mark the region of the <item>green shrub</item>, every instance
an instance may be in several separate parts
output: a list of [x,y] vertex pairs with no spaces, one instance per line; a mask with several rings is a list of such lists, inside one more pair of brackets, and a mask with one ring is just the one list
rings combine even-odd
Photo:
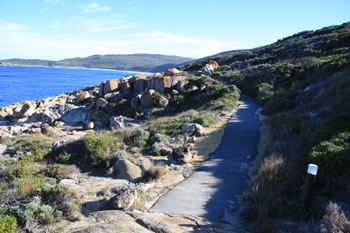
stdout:
[[[76,196],[76,194],[71,192],[67,186],[54,184],[54,185],[48,183],[44,183],[41,187],[38,192],[41,197],[44,204],[52,206],[56,212],[55,213],[56,216],[63,215],[64,217],[68,217],[69,219],[76,218],[78,213],[80,203],[80,199]],[[57,210],[61,211],[59,212],[61,213],[57,213]]]
[[19,166],[19,167],[12,169],[9,170],[7,174],[8,179],[11,181],[13,181],[17,179],[18,178],[24,178],[32,175],[33,172],[29,169],[27,167]]
[[265,83],[261,83],[257,85],[257,94],[256,94],[258,102],[263,105],[273,96],[274,92],[272,91],[273,87],[271,84]]
[[215,124],[215,120],[211,117],[206,115],[202,115],[200,116],[199,116],[195,118],[194,117],[193,123],[196,123],[201,125],[205,127],[209,127]]
[[14,149],[17,151],[25,152],[29,152],[33,154],[30,156],[21,157],[21,159],[34,162],[35,161],[40,161],[50,152],[52,143],[50,140],[44,139],[39,140],[39,139],[26,138],[22,138],[15,143],[15,145]]
[[337,176],[342,174],[347,168],[350,164],[350,134],[348,132],[339,134],[335,137],[328,141],[323,141],[311,149],[311,151],[309,155],[309,159],[311,163],[317,164],[320,168],[320,170],[324,170],[327,175],[333,176]]
[[16,218],[11,216],[5,215],[7,216],[1,217],[0,215],[0,233],[14,233],[16,229],[17,225]]
[[158,92],[154,92],[152,95],[152,100],[153,104],[157,105],[155,104],[157,104],[159,100],[162,95],[163,94],[161,94]]
[[154,150],[154,155],[157,156],[161,156],[161,152],[158,150]]
[[106,166],[105,161],[105,156],[109,154],[110,153],[110,149],[112,142],[113,141],[111,137],[107,136],[97,136],[90,134],[85,136],[84,137],[83,139],[84,143],[86,152],[89,157],[90,162],[90,166],[94,168],[103,168]]
[[71,155],[66,152],[63,154],[59,155],[59,156],[56,160],[57,162],[62,163],[66,163],[70,160],[71,156]]
[[48,224],[52,223],[55,219],[54,213],[54,209],[49,205],[42,205],[39,212],[38,217],[39,222],[43,223],[44,224]]
[[148,139],[146,136],[139,136],[141,137],[137,137],[135,141],[137,148],[138,146],[141,150],[142,149],[147,145]]
[[190,122],[190,119],[186,117],[187,118],[172,118],[168,117],[166,121],[161,122],[157,122],[157,124],[152,125],[148,131],[150,132],[152,136],[158,133],[160,133],[168,135],[172,135],[176,129],[180,128],[183,124],[183,123],[187,123]]
[[6,176],[8,182],[13,184],[12,188],[13,187],[15,191],[15,196],[21,198],[26,198],[35,192],[40,186],[42,181],[42,177],[35,175],[38,171],[33,167],[25,167],[21,164],[16,167],[9,170]]
[[43,171],[44,175],[48,177],[58,179],[56,180],[61,180],[67,178],[68,176],[63,166],[61,165],[48,165]]

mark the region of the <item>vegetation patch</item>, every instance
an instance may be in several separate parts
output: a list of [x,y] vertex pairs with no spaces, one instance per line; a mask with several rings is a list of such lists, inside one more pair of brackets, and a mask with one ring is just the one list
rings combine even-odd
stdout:
[[320,170],[325,172],[325,174],[332,176],[337,176],[343,174],[345,170],[347,170],[350,164],[350,136],[349,132],[344,132],[346,133],[341,133],[331,139],[327,141],[323,141],[314,147],[312,149],[309,155],[310,162],[316,164],[320,166]]

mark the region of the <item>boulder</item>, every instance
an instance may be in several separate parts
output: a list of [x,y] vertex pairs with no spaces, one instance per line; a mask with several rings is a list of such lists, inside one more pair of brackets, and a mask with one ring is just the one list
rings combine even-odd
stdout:
[[[119,210],[106,210],[102,211],[98,211],[94,213],[90,217],[85,220],[80,221],[78,225],[75,221],[73,226],[71,223],[71,227],[67,226],[67,223],[63,223],[66,224],[62,226],[61,231],[56,229],[56,232],[63,232],[86,233],[114,233],[118,232],[149,233],[154,232],[149,230],[137,223],[136,223],[135,219],[128,214],[123,211]],[[81,222],[86,222],[86,224],[81,224]]]
[[192,155],[188,148],[184,147],[179,147],[181,148],[175,148],[172,152],[172,157],[180,164],[188,163],[192,158]]
[[124,94],[122,95],[127,95],[129,94],[129,90],[130,86],[129,79],[127,78],[125,78],[121,80],[119,86],[120,86],[119,89],[120,92]]
[[215,61],[212,60],[208,63],[210,64],[206,64],[202,69],[202,72],[206,73],[210,75],[211,75],[213,71],[217,70],[219,67],[218,63]]
[[135,136],[136,138],[143,137],[148,138],[150,135],[151,134],[147,131],[140,128],[139,128],[138,129],[137,128],[135,132]]
[[125,179],[130,181],[134,181],[140,179],[142,176],[142,171],[140,167],[135,164],[131,162],[127,159],[120,159],[122,160],[118,160],[114,165],[114,171],[116,172],[117,176],[117,178],[121,179]]
[[168,105],[169,101],[168,99],[162,96],[160,96],[158,103],[159,106],[164,108]]
[[148,107],[152,105],[152,96],[155,91],[153,89],[149,89],[147,92],[142,95],[140,102],[143,107]]
[[137,193],[136,186],[133,184],[126,184],[124,185],[119,185],[111,189],[111,192],[117,194],[112,198],[110,200],[110,204],[111,204],[113,208],[126,210],[130,208],[135,202],[137,198]]
[[200,125],[195,123],[184,123],[182,126],[182,132],[183,134],[191,136],[191,135],[202,136],[207,135],[207,133],[203,126]]
[[113,198],[112,197],[111,203],[112,201],[112,206],[116,209],[123,209],[125,210],[130,208],[134,204],[137,197],[137,192],[135,191],[126,191],[124,192],[123,192]]
[[124,97],[124,95],[122,93],[118,92],[114,93],[113,93],[109,100],[111,103],[119,103]]
[[96,102],[92,102],[89,104],[89,108],[92,109],[96,109],[97,105],[96,106]]
[[109,119],[107,114],[103,111],[102,110],[98,110],[94,109],[96,110],[90,110],[87,115],[87,120],[94,121],[98,121],[103,122],[108,120]]
[[79,183],[75,180],[71,179],[63,179],[61,180],[60,180],[59,184],[68,185],[69,186],[76,185]]
[[192,91],[197,91],[199,88],[196,86],[192,86]]
[[8,138],[12,136],[11,135],[9,132],[2,129],[0,129],[0,139]]
[[63,154],[65,147],[65,143],[62,141],[56,141],[52,143],[51,147],[51,151],[54,152],[60,153],[62,152]]
[[30,117],[30,121],[35,122],[41,122],[51,124],[55,122],[56,121],[61,118],[61,114],[59,113],[57,109],[53,108],[49,108],[42,111],[43,112],[38,112],[33,115]]
[[104,95],[108,93],[110,93],[116,90],[117,88],[118,90],[118,86],[120,82],[120,80],[118,79],[112,79],[114,80],[109,80],[105,81],[105,82],[103,86],[103,93]]
[[58,133],[60,131],[56,128],[51,126],[47,126],[49,127],[41,128],[41,133],[45,135],[50,135]]
[[216,61],[212,60],[210,62],[209,60],[209,64],[214,72],[216,70],[219,68],[219,65]]
[[95,128],[94,127],[94,122],[90,121],[92,122],[87,123],[83,125],[83,130],[87,130]]
[[24,101],[22,104],[21,110],[16,112],[14,116],[17,118],[23,118],[30,117],[35,112],[35,108],[32,103],[33,102],[28,101]]
[[185,86],[189,83],[187,80],[181,80],[177,82],[176,87],[177,91],[181,91],[180,92],[184,90]]
[[113,129],[125,128],[125,123],[124,125],[125,117],[121,116],[113,117],[113,116],[109,118],[110,128]]
[[136,95],[138,96],[133,97],[130,102],[130,104],[131,108],[135,109],[139,107],[140,103],[141,95]]
[[137,80],[138,79],[142,79],[148,77],[146,75],[142,74],[136,74],[138,75],[134,75],[133,78]]
[[104,111],[106,112],[110,114],[111,114],[115,111],[117,104],[115,103],[109,103],[105,106]]
[[148,87],[150,82],[151,81],[147,79],[145,75],[143,78],[138,78],[135,80],[134,87],[134,93],[139,94],[143,93]]
[[204,136],[208,134],[204,127],[198,124],[196,124],[195,127],[196,127],[195,131],[195,135],[201,137],[199,136]]
[[1,119],[5,119],[13,115],[13,111],[11,107],[7,106],[3,106],[5,107],[1,107],[0,110],[0,119],[3,118]]
[[154,152],[157,151],[158,151],[162,154],[160,155],[167,155],[171,154],[173,149],[179,147],[183,146],[184,142],[183,138],[179,136],[177,137],[172,138],[166,135],[160,134],[158,133],[152,138],[153,142],[152,148]]
[[1,144],[0,145],[0,155],[5,153],[7,149],[7,145]]
[[108,103],[108,101],[103,98],[98,98],[96,104],[97,107],[101,109],[103,109]]
[[185,123],[182,125],[182,129],[181,129],[183,134],[190,135],[191,135],[195,132],[196,128],[196,124],[194,123]]
[[162,74],[158,72],[156,73],[155,74],[154,72],[153,77],[158,77],[162,76]]
[[100,84],[99,89],[99,94],[97,94],[101,97],[103,97],[105,95],[104,91],[104,87],[106,83],[106,81],[104,81]]
[[87,91],[84,91],[80,93],[77,99],[79,102],[83,102],[90,98],[91,97],[93,96]]
[[171,68],[173,69],[168,69],[165,73],[166,76],[172,76],[180,72],[180,71],[175,68]]
[[72,124],[76,124],[85,121],[87,117],[88,108],[84,107],[81,107],[69,104],[67,104],[60,106],[58,109],[58,114],[62,115],[61,116],[61,118],[65,123]]
[[161,155],[165,156],[168,155],[172,154],[172,149],[167,145],[163,142],[155,142],[152,146],[152,148],[154,152],[159,151]]

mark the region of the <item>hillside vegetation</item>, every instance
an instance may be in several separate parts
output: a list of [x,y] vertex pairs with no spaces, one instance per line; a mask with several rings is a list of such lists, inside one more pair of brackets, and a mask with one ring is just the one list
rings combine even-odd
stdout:
[[[321,220],[331,199],[343,207],[344,211],[349,213],[350,198],[349,194],[350,176],[349,170],[350,160],[349,134],[350,130],[350,22],[337,26],[328,27],[315,31],[305,31],[280,40],[273,44],[246,51],[229,53],[209,58],[199,62],[186,65],[182,68],[189,72],[194,72],[202,67],[210,60],[216,60],[221,67],[216,71],[211,76],[237,86],[244,93],[254,97],[261,106],[263,114],[267,115],[265,122],[270,128],[270,140],[261,163],[253,172],[251,182],[243,201],[244,207],[241,211],[241,218],[250,223],[250,231],[269,232],[280,222],[275,219],[288,218],[297,222],[286,227],[288,232],[302,232],[300,222],[313,219]],[[320,166],[312,205],[309,211],[305,211],[302,205],[301,196],[308,163],[315,163]],[[347,224],[344,220],[332,229],[346,231]],[[332,232],[324,223],[321,227],[322,232]],[[331,217],[335,219],[341,212],[334,211]],[[323,219],[330,219],[326,215]]]
[[154,54],[132,54],[128,55],[95,55],[83,58],[78,57],[76,58],[71,58],[58,61],[41,60],[33,59],[17,59],[1,60],[0,62],[5,64],[14,65],[37,66],[49,66],[47,67],[56,66],[71,67],[94,68],[106,69],[127,70],[147,72],[161,72],[165,70],[182,64],[193,60],[192,58],[188,58],[175,56],[170,56]]

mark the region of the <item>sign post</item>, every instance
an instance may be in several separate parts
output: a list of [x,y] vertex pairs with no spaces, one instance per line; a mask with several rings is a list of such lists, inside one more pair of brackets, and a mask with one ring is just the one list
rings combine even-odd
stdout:
[[308,166],[307,175],[306,175],[304,188],[303,195],[303,205],[306,211],[307,210],[308,210],[310,206],[312,197],[312,189],[315,182],[316,177],[318,169],[318,166],[314,164],[309,164]]

